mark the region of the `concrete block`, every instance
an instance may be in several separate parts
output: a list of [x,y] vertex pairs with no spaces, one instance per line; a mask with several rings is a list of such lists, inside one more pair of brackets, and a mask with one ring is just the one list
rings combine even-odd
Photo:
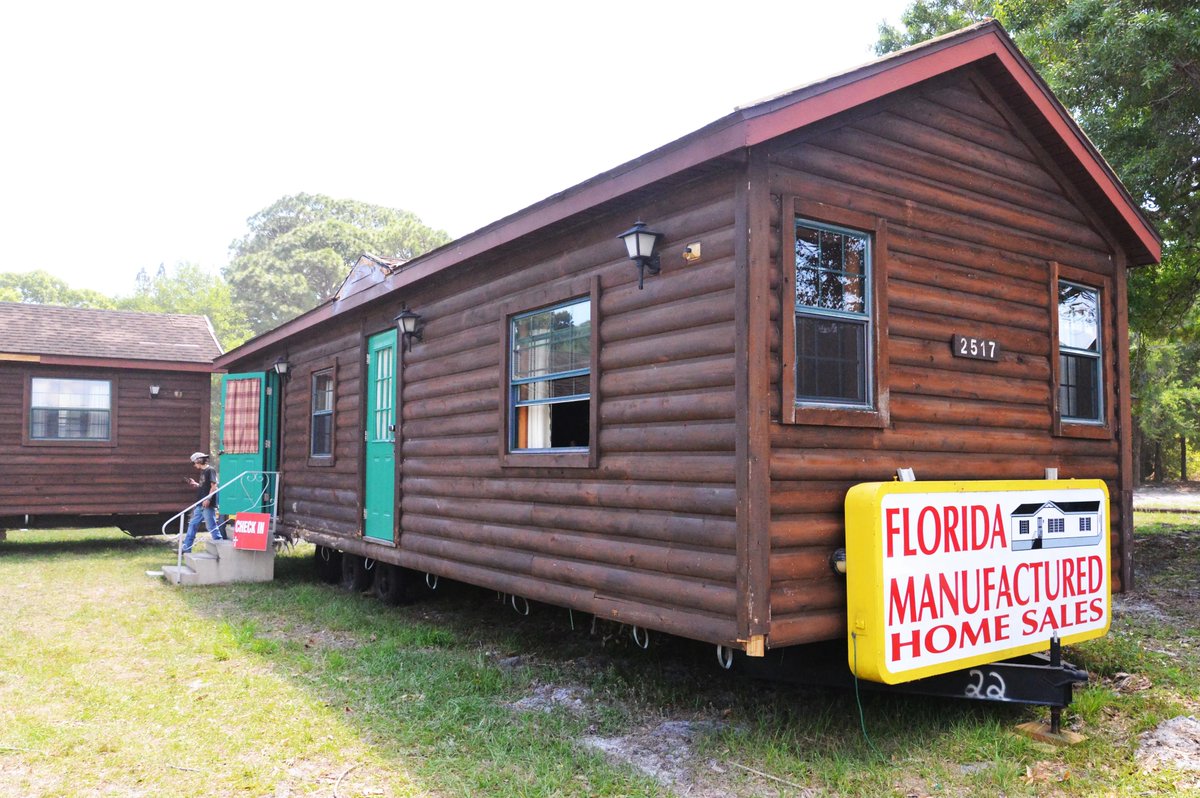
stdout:
[[173,584],[227,584],[241,582],[261,582],[274,580],[274,552],[272,548],[264,552],[237,550],[232,541],[217,541],[207,540],[204,551],[194,551],[183,555],[183,567],[171,566],[164,567],[164,577]]

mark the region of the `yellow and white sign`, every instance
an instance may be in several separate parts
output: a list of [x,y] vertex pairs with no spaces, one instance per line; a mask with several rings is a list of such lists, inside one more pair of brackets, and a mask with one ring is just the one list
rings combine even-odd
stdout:
[[1024,480],[1016,481],[867,483],[852,487],[845,500],[849,665],[859,678],[894,684],[1046,649],[1055,632],[1065,644],[1106,635],[1111,619],[1109,500],[1106,484],[1099,480]]

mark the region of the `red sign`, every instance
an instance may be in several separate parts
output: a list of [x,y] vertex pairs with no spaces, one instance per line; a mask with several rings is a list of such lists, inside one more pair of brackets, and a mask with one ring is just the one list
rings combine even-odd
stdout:
[[253,513],[243,512],[237,514],[233,530],[233,536],[236,550],[266,551],[269,541],[270,515],[263,513]]

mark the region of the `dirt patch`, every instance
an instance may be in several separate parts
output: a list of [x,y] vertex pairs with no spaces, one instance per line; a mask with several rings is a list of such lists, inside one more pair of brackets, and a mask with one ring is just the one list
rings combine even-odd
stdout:
[[[736,763],[703,757],[698,752],[699,742],[729,727],[728,721],[702,717],[687,719],[671,719],[638,727],[618,736],[585,736],[575,741],[584,748],[601,753],[612,762],[629,766],[657,782],[670,794],[695,798],[725,798],[736,795],[745,798],[779,798],[781,788],[790,796],[805,796],[812,793],[808,788]],[[530,694],[505,706],[512,711],[549,713],[559,708],[579,717],[592,715],[597,698],[591,690],[581,685],[535,684]]]
[[1133,506],[1135,510],[1159,510],[1173,512],[1193,512],[1200,513],[1200,483],[1188,482],[1186,483],[1166,483],[1159,485],[1145,485],[1135,489],[1133,497]]
[[1158,727],[1139,736],[1139,745],[1135,759],[1145,773],[1167,767],[1191,774],[1189,787],[1200,786],[1200,723],[1194,716],[1178,716],[1162,723]]
[[1161,621],[1169,621],[1169,616],[1160,608],[1146,597],[1132,594],[1119,594],[1113,596],[1113,609],[1115,617],[1129,616]]
[[629,765],[651,778],[675,795],[697,798],[726,798],[732,795],[765,798],[779,798],[781,788],[786,787],[788,795],[803,796],[814,794],[809,789],[734,763],[699,758],[696,745],[703,737],[716,733],[729,725],[722,721],[699,719],[695,720],[670,720],[615,737],[589,736],[578,741],[585,747],[602,753],[611,761]]
[[1194,564],[1200,560],[1200,527],[1167,534],[1157,534],[1139,537],[1134,546],[1135,591],[1124,598],[1118,607],[1137,612],[1153,607],[1169,619],[1184,619],[1190,624],[1193,618],[1200,617],[1200,591],[1197,587]]
[[320,649],[343,650],[359,646],[362,642],[358,637],[349,633],[321,628],[313,626],[287,625],[281,625],[258,633],[262,638],[279,643],[298,643],[307,649]]
[[592,694],[587,688],[576,686],[563,686],[547,684],[537,686],[531,695],[507,705],[512,710],[524,712],[534,711],[548,713],[557,708],[562,708],[575,715],[583,715],[588,709]]

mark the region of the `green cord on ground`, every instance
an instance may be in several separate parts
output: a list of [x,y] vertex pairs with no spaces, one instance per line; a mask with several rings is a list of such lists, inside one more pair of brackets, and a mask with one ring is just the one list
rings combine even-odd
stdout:
[[851,633],[854,655],[854,666],[853,673],[854,679],[855,695],[860,721],[860,725],[862,733],[870,748],[881,758],[883,758],[882,754],[870,738],[865,725],[865,718],[860,696],[858,679],[857,674],[857,637],[855,633]]

